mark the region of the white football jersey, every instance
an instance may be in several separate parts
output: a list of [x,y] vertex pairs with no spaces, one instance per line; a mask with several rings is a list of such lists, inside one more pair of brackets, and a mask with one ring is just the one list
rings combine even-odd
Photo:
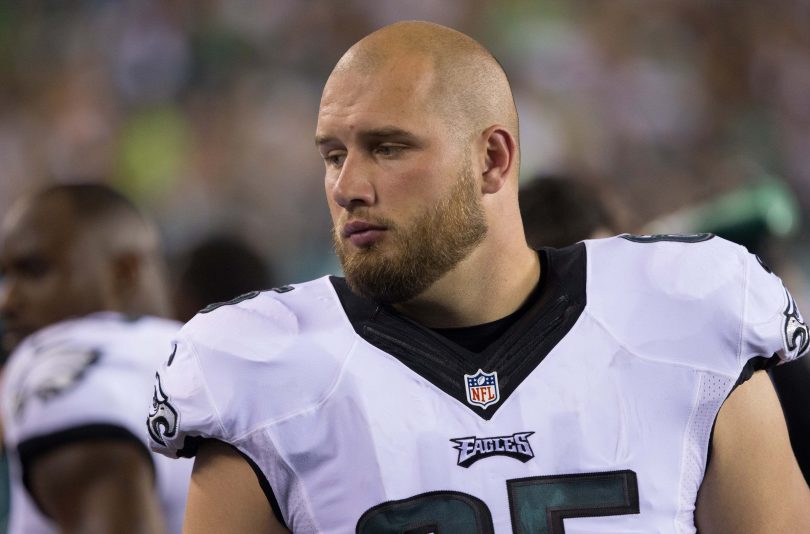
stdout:
[[294,533],[563,533],[693,533],[696,496],[706,468],[712,426],[721,405],[735,386],[758,368],[800,356],[808,347],[808,330],[781,281],[741,247],[709,235],[686,236],[624,236],[582,243],[565,249],[541,251],[542,273],[538,299],[494,344],[475,354],[390,310],[350,293],[343,279],[329,278],[250,295],[199,314],[178,334],[176,354],[159,372],[149,423],[153,449],[169,456],[192,456],[201,440],[211,438],[231,444],[251,463],[277,515]]
[[155,374],[180,326],[177,322],[147,317],[134,319],[117,314],[104,312],[51,325],[27,337],[11,355],[4,372],[1,392],[5,443],[9,456],[12,500],[9,530],[11,534],[42,534],[59,532],[55,523],[43,514],[26,486],[28,470],[37,457],[65,444],[92,439],[118,439],[135,441],[151,459],[155,469],[157,489],[170,532],[180,534],[192,461],[173,461],[148,451],[144,422],[145,396],[151,392]]

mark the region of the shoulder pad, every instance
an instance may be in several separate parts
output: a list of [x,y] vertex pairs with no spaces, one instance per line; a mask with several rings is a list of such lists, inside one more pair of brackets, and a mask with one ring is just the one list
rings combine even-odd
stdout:
[[639,241],[622,237],[588,241],[588,303],[585,311],[604,325],[621,344],[641,357],[652,360],[709,369],[735,378],[739,371],[739,355],[748,273],[747,253],[744,248],[718,237],[709,238],[678,240],[670,238]]
[[[355,334],[328,279],[324,278],[296,286],[294,291],[277,292],[268,291],[234,304],[220,307],[210,312],[196,315],[181,331],[179,349],[170,366],[159,374],[167,380],[161,383],[167,398],[176,394],[173,375],[199,373],[196,383],[205,384],[209,392],[207,396],[217,412],[223,415],[222,428],[231,436],[242,435],[258,425],[279,419],[320,403],[329,394],[356,339]],[[268,399],[266,403],[255,403],[256,398]],[[182,422],[182,406],[178,406]],[[180,365],[188,369],[181,373]]]

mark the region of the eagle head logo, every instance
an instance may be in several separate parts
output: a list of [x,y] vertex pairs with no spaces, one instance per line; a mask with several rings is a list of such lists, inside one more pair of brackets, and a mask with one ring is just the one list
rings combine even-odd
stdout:
[[152,406],[147,421],[147,425],[150,436],[156,442],[164,446],[166,445],[164,438],[170,438],[174,436],[177,430],[178,416],[177,410],[170,404],[167,396],[162,390],[159,374],[156,373],[156,381],[153,395]]

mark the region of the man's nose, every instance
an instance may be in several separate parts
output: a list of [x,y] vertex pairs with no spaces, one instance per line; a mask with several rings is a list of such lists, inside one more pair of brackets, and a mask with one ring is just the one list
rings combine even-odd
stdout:
[[370,206],[376,201],[376,194],[372,174],[371,163],[357,153],[348,153],[345,159],[336,180],[333,185],[332,190],[333,200],[340,206],[346,209],[356,206]]

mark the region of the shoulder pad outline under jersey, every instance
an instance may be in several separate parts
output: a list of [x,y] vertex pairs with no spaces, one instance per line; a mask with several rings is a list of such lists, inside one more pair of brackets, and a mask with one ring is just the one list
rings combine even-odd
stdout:
[[271,291],[281,294],[286,293],[295,289],[295,287],[290,285],[283,285],[285,286],[275,287],[270,289],[260,290],[256,290],[245,293],[227,301],[212,303],[201,309],[198,313],[202,313],[202,314],[211,312],[221,307],[231,305],[235,305],[254,298],[263,293]]

